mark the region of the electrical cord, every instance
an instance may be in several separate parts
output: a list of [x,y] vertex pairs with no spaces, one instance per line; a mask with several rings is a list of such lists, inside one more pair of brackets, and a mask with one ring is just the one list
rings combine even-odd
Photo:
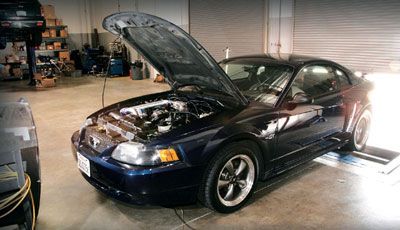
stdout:
[[185,227],[186,225],[189,229],[194,230],[196,229],[194,228],[187,223],[184,219],[185,218],[181,217],[184,215],[184,213],[183,209],[181,209],[182,215],[179,215],[178,211],[175,207],[174,210],[174,211],[176,215],[180,220]]
[[36,216],[35,205],[33,195],[31,190],[29,188],[29,193],[31,201],[32,207],[32,230],[36,229],[35,228],[36,222]]
[[[35,228],[36,221],[36,217],[34,200],[33,195],[31,191],[31,180],[28,174],[25,173],[25,182],[23,186],[15,193],[1,200],[0,201],[0,212],[4,212],[5,210],[9,210],[4,213],[0,215],[0,219],[3,218],[13,212],[25,199],[28,195],[29,193],[29,197],[32,205],[32,230]],[[14,179],[17,177],[17,173],[13,171],[7,165],[6,168],[8,168],[8,172],[4,172],[0,173],[0,182],[6,181],[9,180]]]
[[104,77],[103,87],[102,92],[102,108],[104,108],[104,100],[105,90],[107,78],[109,69],[110,61],[111,63],[111,58],[110,58],[107,68],[107,73]]
[[[102,108],[104,108],[104,102],[105,90],[107,79],[108,75],[109,77],[109,73],[111,62],[112,57],[113,53],[112,50],[111,50],[109,59],[106,70],[106,76],[105,74],[104,79],[102,91]],[[119,39],[121,38],[120,35],[111,43],[114,43]]]
[[[8,207],[19,200],[18,198],[19,198],[24,195],[27,196],[24,193],[30,185],[28,180],[25,180],[25,182],[23,186],[19,191],[8,197],[0,201],[0,211],[1,211]],[[0,173],[0,182],[7,181],[13,179],[15,180],[17,177],[17,172],[13,171],[8,165],[5,165],[5,168],[9,169],[7,170],[9,171]],[[2,215],[0,218],[3,217]]]

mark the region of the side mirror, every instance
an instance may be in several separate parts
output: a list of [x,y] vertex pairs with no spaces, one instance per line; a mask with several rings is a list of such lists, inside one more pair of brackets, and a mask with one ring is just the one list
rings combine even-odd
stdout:
[[313,99],[309,96],[306,94],[302,92],[298,92],[300,93],[296,93],[293,97],[293,99],[287,102],[287,106],[289,110],[293,110],[296,106],[300,104],[304,104],[313,103]]

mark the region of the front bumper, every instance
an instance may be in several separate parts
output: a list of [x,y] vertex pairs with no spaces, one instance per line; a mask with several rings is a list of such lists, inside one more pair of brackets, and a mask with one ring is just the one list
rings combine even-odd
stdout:
[[92,154],[90,149],[83,146],[78,147],[77,138],[79,134],[75,133],[72,138],[72,152],[75,158],[78,151],[90,161],[90,177],[83,173],[81,174],[88,182],[108,196],[124,202],[135,204],[143,204],[172,205],[194,203],[197,197],[198,185],[200,181],[202,173],[202,168],[190,166],[182,162],[158,167],[137,167],[120,164],[111,158]]

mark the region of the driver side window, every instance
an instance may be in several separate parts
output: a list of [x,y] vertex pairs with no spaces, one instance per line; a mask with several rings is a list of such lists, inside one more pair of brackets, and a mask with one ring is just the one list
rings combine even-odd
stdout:
[[293,98],[294,95],[298,93],[304,93],[309,96],[313,98],[326,94],[330,92],[338,91],[338,85],[337,80],[332,68],[328,66],[318,65],[309,66],[301,70],[296,77],[292,85],[288,95],[289,97]]

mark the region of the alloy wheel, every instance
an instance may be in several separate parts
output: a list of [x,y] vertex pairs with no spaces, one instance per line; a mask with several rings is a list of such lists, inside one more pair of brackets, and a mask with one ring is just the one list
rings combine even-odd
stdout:
[[365,115],[361,117],[356,126],[354,136],[354,144],[357,149],[362,149],[365,145],[367,141],[369,134],[370,124],[371,120],[370,116],[366,115]]
[[228,160],[222,168],[219,174],[218,178],[217,191],[218,197],[220,202],[226,206],[230,207],[235,206],[241,203],[249,194],[253,186],[255,179],[255,168],[254,164],[252,160],[249,156],[242,154],[233,157]]

